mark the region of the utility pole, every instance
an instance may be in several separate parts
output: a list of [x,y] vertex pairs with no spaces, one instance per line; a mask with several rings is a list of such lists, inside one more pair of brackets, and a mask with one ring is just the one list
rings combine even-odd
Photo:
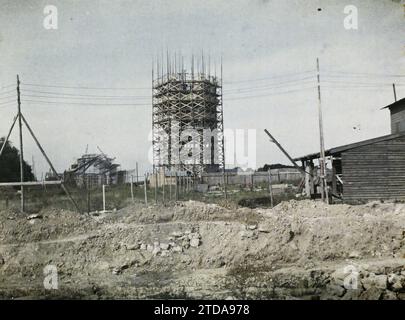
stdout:
[[222,135],[222,167],[223,181],[224,187],[223,185],[224,197],[226,201],[227,199],[227,190],[226,171],[225,152],[225,147],[224,128],[223,109],[223,70],[222,55],[221,58],[221,67],[220,65],[221,71],[221,98],[221,105],[222,103],[221,110],[221,115]]
[[19,134],[20,150],[20,158],[19,156],[20,164],[20,179],[21,185],[20,189],[21,195],[21,213],[23,213],[25,209],[24,196],[24,188],[23,184],[24,180],[24,172],[23,163],[24,159],[23,154],[23,146],[22,125],[21,107],[20,92],[20,84],[19,75],[17,75],[17,91],[18,113]]
[[[22,126],[23,121],[25,125],[35,142],[48,164],[51,170],[52,170],[56,177],[60,178],[35,135],[28,123],[22,114],[21,110],[20,89],[20,84],[19,77],[17,74],[17,98],[18,112],[14,119],[10,129],[6,138],[0,151],[0,157],[6,145],[17,120],[18,118],[19,122],[20,149],[20,174],[21,200],[21,212],[24,212],[24,185],[28,183],[24,183],[24,174],[23,165],[24,161],[23,152]],[[81,212],[77,204],[72,197],[67,188],[63,182],[61,178],[60,183],[62,188],[73,204],[76,208],[78,212]],[[41,181],[45,188],[45,184],[54,184],[52,180],[51,182]]]
[[323,124],[322,107],[321,98],[320,75],[320,69],[319,58],[317,58],[317,76],[318,98],[318,113],[319,121],[320,143],[320,167],[321,189],[321,194],[323,202],[329,203],[327,184],[326,173],[326,162],[324,145]]
[[395,83],[393,83],[393,90],[395,102],[397,101],[396,88]]

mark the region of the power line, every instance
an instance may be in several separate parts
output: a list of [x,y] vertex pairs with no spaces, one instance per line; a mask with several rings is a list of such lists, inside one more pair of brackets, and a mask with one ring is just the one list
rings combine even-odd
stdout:
[[298,84],[284,85],[276,86],[261,88],[246,90],[240,90],[232,92],[223,92],[228,96],[237,96],[241,94],[244,94],[252,92],[252,93],[257,92],[263,92],[270,91],[278,89],[293,89],[298,86],[309,85],[307,84],[312,84],[315,82],[311,81],[305,81],[307,82],[297,83]]
[[133,98],[122,98],[118,97],[114,98],[92,97],[83,97],[67,96],[69,97],[63,96],[54,96],[38,95],[22,94],[22,97],[37,98],[42,98],[61,99],[69,99],[88,100],[129,100],[133,99],[137,100],[141,99],[145,100],[146,98],[135,97]]
[[[101,100],[128,100],[132,99],[141,100],[150,99],[150,96],[135,96],[99,95],[68,93],[49,91],[44,91],[25,89],[24,92],[44,94],[46,95],[38,95],[24,94],[25,97],[36,98],[46,98],[64,99],[62,98],[85,100],[83,99],[89,98]],[[262,91],[267,89],[271,89],[284,88],[288,85],[292,86],[296,86],[300,84],[309,84],[313,82],[305,81],[314,77],[305,77],[303,78],[286,81],[275,84],[261,86],[251,87],[246,87],[234,89],[227,90],[226,92],[230,94],[237,95],[253,91]]]
[[254,95],[241,97],[227,98],[223,100],[241,100],[254,98],[270,96],[286,94],[287,93],[297,92],[310,89],[314,89],[317,87],[315,86],[311,86],[313,87],[308,87],[291,90],[280,92],[275,92],[267,94],[258,95]]
[[81,102],[83,103],[75,102],[53,101],[30,100],[29,100],[21,100],[22,102],[37,103],[57,104],[68,105],[80,105],[87,106],[91,105],[96,106],[150,106],[150,104],[129,104],[115,103],[116,104],[109,103],[111,104],[103,103],[91,103]]
[[92,97],[101,98],[150,98],[150,96],[138,96],[130,95],[132,96],[112,95],[96,95],[86,94],[66,93],[62,92],[42,91],[25,89],[24,91],[26,92],[35,93],[47,94],[51,95],[62,96],[82,97],[89,97],[94,98]]
[[349,72],[337,71],[329,70],[325,70],[325,72],[321,72],[326,75],[329,73],[333,74],[337,74],[336,75],[332,75],[330,76],[337,77],[345,76],[350,77],[366,77],[371,76],[378,77],[382,77],[397,78],[397,77],[401,78],[405,78],[405,75],[397,74],[392,74],[372,73],[361,73]]
[[8,96],[0,97],[0,99],[7,99],[12,98],[16,98],[15,95],[10,95]]
[[[333,88],[342,88],[361,89],[372,89],[374,90],[385,89],[389,88],[392,89],[392,84],[380,85],[359,85],[341,84],[328,84],[327,82],[326,87]],[[405,85],[396,85],[397,87],[401,87]]]
[[0,103],[0,105],[4,106],[5,107],[9,105],[14,105],[15,103],[15,101],[7,101],[9,102],[4,102]]
[[[40,95],[22,94],[27,97],[50,98],[61,99],[65,98],[82,100],[87,98],[91,99],[106,100],[129,100],[133,99],[138,100],[149,100],[151,96],[114,96],[92,95],[87,95],[67,93],[53,92],[45,91],[29,90],[25,89],[24,92],[44,94],[46,95]],[[276,85],[271,85],[255,87],[243,88],[234,89],[225,91],[227,93],[233,94],[237,94],[244,93],[252,91],[262,91],[268,89],[284,88],[286,85],[290,84],[290,86],[296,86],[300,84],[308,84],[313,82],[305,81],[298,83],[305,79],[310,79],[308,78],[304,78],[299,80],[280,83]]]
[[[388,85],[392,86],[392,82],[382,82],[378,83],[374,82],[362,82],[342,81],[324,80],[324,82],[329,83],[345,84],[362,85],[381,86]],[[405,84],[395,82],[396,85],[405,85]]]
[[306,84],[304,83],[309,83],[308,81],[306,82],[304,81],[307,80],[311,79],[315,80],[314,76],[309,76],[311,77],[306,77],[294,80],[291,80],[282,82],[278,82],[274,84],[260,86],[250,87],[244,87],[232,89],[224,90],[224,94],[226,92],[231,92],[247,90],[253,90],[260,89],[273,88],[271,87],[277,88],[282,87],[289,84],[296,85],[301,83]]
[[9,91],[1,92],[0,91],[0,95],[4,95],[12,92],[15,92],[15,90],[7,90]]
[[312,69],[314,70],[309,70],[301,72],[296,73],[292,73],[283,75],[278,75],[260,78],[243,80],[228,81],[224,81],[225,84],[230,83],[241,83],[250,82],[263,81],[272,79],[276,79],[294,76],[302,75],[310,73],[314,73],[316,70]]
[[[326,85],[322,87],[324,88],[332,90],[357,90],[371,91],[376,92],[376,88],[370,87],[347,87],[341,86],[343,87],[335,86],[331,87]],[[388,90],[386,89],[392,90],[392,87],[384,87],[380,89],[383,90]]]
[[76,86],[55,85],[36,84],[26,83],[21,83],[26,86],[41,87],[57,88],[74,89],[95,90],[149,90],[152,88],[148,87],[120,87],[122,88],[114,87],[96,87]]
[[[94,103],[82,101],[65,101],[43,100],[35,100],[35,98],[56,99],[73,99],[86,100],[86,98],[78,97],[51,96],[31,95],[25,95],[25,93],[22,97],[27,97],[34,98],[34,100],[30,99],[24,100],[22,102],[48,103],[53,104],[78,105],[121,106],[149,106],[149,103],[110,103]],[[267,88],[263,88],[255,91],[265,91],[269,90],[271,92],[263,94],[255,95],[240,96],[243,94],[249,93],[255,90],[236,92],[227,95],[227,100],[241,100],[253,98],[269,96],[281,94],[291,93],[314,88],[315,87],[305,87],[292,89],[290,90],[274,91],[274,89],[283,89],[287,86],[279,85],[281,86],[276,86]],[[374,87],[381,87],[381,84],[376,85],[368,84],[364,85],[356,85],[356,83],[352,83],[355,85],[347,84],[346,86],[344,82],[336,82],[340,85],[326,85],[325,88],[332,89],[370,89],[375,90]],[[119,100],[127,100],[124,98],[113,97]],[[97,100],[109,100],[102,98],[98,97]],[[311,82],[305,82],[304,85],[313,83]],[[297,86],[298,84],[293,85]]]
[[[315,75],[308,75],[316,71],[315,70],[306,71],[247,80],[228,81],[230,89],[223,89],[227,100],[241,100],[296,92],[314,88],[312,87],[306,87],[296,88],[294,87],[308,85],[312,83],[311,79],[315,80]],[[149,106],[149,103],[143,103],[150,99],[150,95],[106,95],[94,94],[69,92],[47,91],[31,89],[25,89],[23,95],[23,102],[72,105],[107,106]],[[391,74],[355,73],[351,73],[339,71],[325,71],[324,74],[326,84],[325,88],[332,89],[369,89],[380,88],[384,86],[391,86],[392,82],[376,82],[364,81],[366,77],[370,76],[379,77],[405,77],[405,75]],[[58,85],[24,83],[24,86],[39,88],[54,88],[84,90],[150,90],[150,87],[129,87],[125,88]],[[236,87],[232,84],[259,82],[261,81],[268,81],[257,85]],[[4,91],[0,91],[0,100],[13,98],[13,96],[3,96],[15,91],[13,90]],[[2,105],[14,102],[12,101],[3,101]],[[394,83],[399,86],[405,86],[405,83],[399,83]],[[131,100],[137,100],[141,103],[130,103]],[[264,92],[266,93],[248,95],[255,92]],[[4,88],[11,87],[13,84],[3,87]],[[356,77],[361,81],[355,81]],[[353,81],[344,80],[347,78]],[[89,100],[88,104],[85,100]]]
[[13,103],[17,101],[14,99],[9,101],[0,102],[0,105],[4,105],[9,103]]
[[6,85],[0,86],[0,90],[2,90],[10,87],[14,87],[16,85],[14,84],[10,84]]

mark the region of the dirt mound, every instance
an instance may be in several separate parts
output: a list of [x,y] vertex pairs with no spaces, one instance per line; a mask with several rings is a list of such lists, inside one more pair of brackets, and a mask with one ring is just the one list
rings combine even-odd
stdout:
[[86,231],[96,227],[97,222],[89,216],[80,214],[66,210],[54,209],[42,209],[39,213],[30,215],[12,212],[13,211],[0,211],[0,245],[11,243],[27,242],[48,240],[71,235],[85,233]]
[[[338,269],[355,263],[364,280],[380,274],[395,278],[396,291],[392,291],[388,279],[386,288],[378,288],[381,297],[400,298],[405,289],[401,282],[404,253],[405,205],[400,203],[381,203],[375,202],[360,206],[338,205],[329,206],[322,203],[304,200],[283,202],[272,209],[227,209],[220,206],[191,201],[164,206],[145,206],[141,204],[132,204],[121,210],[90,217],[67,211],[45,210],[36,215],[28,216],[14,215],[4,212],[0,212],[0,296],[7,297],[15,296],[121,298],[169,297],[218,298],[234,297],[243,298],[327,297],[343,297],[349,292],[335,274]],[[48,291],[43,288],[43,269],[47,265],[57,266],[60,290]],[[372,286],[366,280],[358,294],[352,297],[358,298]]]

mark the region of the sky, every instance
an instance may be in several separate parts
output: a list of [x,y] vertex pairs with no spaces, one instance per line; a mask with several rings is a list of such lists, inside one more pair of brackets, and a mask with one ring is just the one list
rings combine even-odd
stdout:
[[[217,67],[222,56],[224,89],[224,125],[227,130],[256,130],[256,167],[268,163],[288,163],[288,159],[268,139],[263,131],[266,127],[293,157],[319,151],[318,106],[316,86],[316,58],[319,56],[325,143],[326,149],[390,133],[389,112],[379,109],[395,101],[391,83],[396,82],[398,99],[405,97],[405,6],[398,0],[250,0],[218,1],[206,0],[78,1],[60,0],[32,1],[0,0],[0,136],[5,136],[16,113],[15,90],[16,74],[21,78],[22,111],[57,170],[61,172],[85,151],[98,153],[97,146],[121,164],[122,169],[134,169],[137,161],[141,172],[150,169],[148,157],[151,147],[151,68],[153,59],[163,51],[180,52],[187,59],[203,50]],[[24,134],[24,157],[30,164],[34,158],[37,176],[49,169],[26,130]],[[358,8],[358,30],[347,30],[344,26],[344,7],[352,4]],[[58,26],[57,30],[44,28],[44,7],[52,4],[58,9]],[[62,103],[64,99],[50,99],[48,92],[70,95],[93,95],[94,99],[66,99],[77,104]],[[106,98],[117,95],[133,97],[130,103]],[[14,130],[10,140],[18,147],[18,131]],[[60,103],[45,103],[52,100]]]

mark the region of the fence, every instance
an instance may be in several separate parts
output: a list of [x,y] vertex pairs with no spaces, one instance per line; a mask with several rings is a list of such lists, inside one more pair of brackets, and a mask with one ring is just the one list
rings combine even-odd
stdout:
[[[259,184],[268,182],[268,172],[257,172],[247,173],[243,172],[241,173],[227,172],[225,175],[225,180],[227,185],[246,185],[244,186]],[[277,184],[286,183],[295,184],[299,183],[302,179],[302,173],[297,170],[290,169],[286,170],[279,169],[271,170],[271,179],[273,184]],[[224,182],[224,175],[221,173],[207,173],[202,175],[202,183],[211,186],[217,185],[221,186]]]
[[[194,178],[179,172],[160,172],[156,174],[147,174],[137,177],[135,170],[125,172],[124,179],[118,184],[105,184],[103,195],[103,185],[94,185],[86,184],[82,186],[68,185],[72,196],[82,212],[88,212],[118,209],[122,208],[133,202],[142,203],[148,205],[159,204],[165,204],[176,201],[193,200],[218,203],[224,200],[233,202],[237,202],[243,198],[256,197],[268,197],[271,192],[271,185],[284,184],[297,184],[302,180],[301,173],[290,170],[281,170],[277,169],[272,171],[270,176],[268,172],[240,173],[227,172],[224,176],[222,173],[204,173],[201,178]],[[58,186],[43,186],[26,187],[27,212],[37,212],[46,207],[75,210],[70,201]],[[1,189],[0,196],[0,209],[18,209],[20,196],[17,188],[10,187]],[[285,194],[283,186],[279,191],[273,194]],[[224,177],[226,184],[224,185]]]

